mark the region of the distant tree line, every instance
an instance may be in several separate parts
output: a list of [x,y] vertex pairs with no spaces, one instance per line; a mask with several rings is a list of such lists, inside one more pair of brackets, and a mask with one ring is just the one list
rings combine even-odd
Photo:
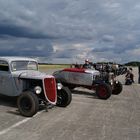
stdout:
[[133,62],[129,62],[123,65],[127,66],[140,66],[140,62],[136,61],[131,61]]
[[[130,66],[140,66],[140,62],[136,61],[132,61],[124,64],[121,65]],[[41,65],[71,65],[69,64],[59,64],[45,63],[38,63]],[[113,64],[113,62],[98,62],[98,64]],[[75,65],[74,63],[73,65]],[[79,63],[79,65],[80,65],[80,64]],[[82,65],[82,64],[81,63],[81,65]]]

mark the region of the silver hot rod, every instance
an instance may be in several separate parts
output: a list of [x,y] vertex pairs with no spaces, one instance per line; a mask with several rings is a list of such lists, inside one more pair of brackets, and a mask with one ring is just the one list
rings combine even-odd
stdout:
[[72,98],[70,90],[66,87],[64,87],[61,83],[57,83],[54,76],[43,73],[38,71],[38,65],[37,61],[31,58],[13,57],[0,57],[0,94],[8,96],[17,97],[17,105],[20,113],[24,116],[30,117],[37,113],[39,109],[39,105],[40,105],[44,104],[47,108],[48,104],[50,105],[57,105],[63,107],[65,107],[71,103]]
[[62,84],[68,87],[70,88],[68,89],[74,89],[76,87],[80,87],[80,86],[84,87],[88,89],[95,90],[97,97],[101,99],[108,99],[111,95],[112,94],[119,94],[122,90],[122,86],[120,82],[116,80],[112,74],[103,74],[96,70],[91,69],[77,68],[65,68],[67,69],[60,70],[53,73],[53,74],[58,81],[62,82]]
[[100,72],[95,70],[87,69],[72,68],[68,68],[66,69],[62,69],[64,70],[57,71],[53,74],[57,80],[62,82],[65,85],[69,87],[69,89],[74,89],[76,87],[80,87],[80,86],[93,90],[97,91],[96,92],[97,97],[101,99],[107,99],[111,96],[111,92],[112,92],[110,87],[109,84],[104,83],[99,80],[100,78]]

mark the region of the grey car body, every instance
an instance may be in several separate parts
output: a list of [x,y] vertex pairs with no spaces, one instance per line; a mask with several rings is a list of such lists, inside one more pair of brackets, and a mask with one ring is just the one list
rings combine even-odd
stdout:
[[[20,95],[22,91],[26,90],[28,87],[27,83],[26,83],[25,79],[36,79],[41,80],[45,78],[52,78],[54,77],[50,75],[46,75],[46,73],[42,73],[38,71],[38,68],[37,61],[34,61],[36,60],[30,58],[12,57],[0,57],[0,93],[4,95],[11,96],[18,96]],[[35,64],[36,66],[36,68],[34,69],[29,69],[31,68],[24,69],[24,67],[23,65],[23,69],[14,69],[18,67],[19,66],[12,66],[16,63],[14,62],[18,62],[20,63],[24,62],[31,63],[31,62]]]
[[[20,113],[25,116],[32,116],[37,112],[39,104],[43,102],[43,103],[47,104],[49,103],[55,105],[57,104],[61,106],[67,106],[71,101],[71,96],[69,91],[59,83],[56,83],[55,77],[42,72],[38,71],[38,64],[36,60],[31,58],[21,57],[0,57],[0,94],[8,96],[17,97],[18,97],[17,102]],[[58,103],[58,95],[61,97],[61,102]],[[65,93],[65,98],[63,98],[63,97]],[[59,93],[62,91],[63,94]],[[57,84],[58,85],[60,86],[58,88]],[[66,98],[67,96],[68,94],[68,98]]]
[[82,86],[92,86],[93,82],[93,81],[98,80],[99,76],[100,76],[100,72],[96,70],[86,69],[85,69],[69,68],[67,69],[61,70],[54,73],[53,75],[54,75],[56,79],[60,79],[62,81],[60,82],[66,83]]

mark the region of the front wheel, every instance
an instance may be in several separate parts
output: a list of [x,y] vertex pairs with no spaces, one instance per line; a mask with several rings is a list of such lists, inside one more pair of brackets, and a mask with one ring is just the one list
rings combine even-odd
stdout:
[[105,83],[101,83],[103,84],[99,84],[96,88],[96,94],[98,98],[103,99],[107,99],[111,96],[112,92],[110,85],[109,85]]
[[122,83],[118,81],[117,84],[115,81],[114,86],[114,87],[112,91],[113,92],[111,93],[116,95],[120,94],[123,88],[122,84],[120,84]]
[[71,91],[66,87],[62,87],[62,89],[57,91],[57,106],[61,107],[65,107],[69,105],[71,103],[72,97]]
[[38,99],[36,95],[29,91],[25,91],[27,92],[24,92],[19,96],[17,100],[17,104],[19,111],[21,114],[22,115],[27,117],[31,117],[35,114],[36,114],[39,108],[39,103]]
[[68,89],[72,92],[76,86],[71,85],[67,87],[70,88]]

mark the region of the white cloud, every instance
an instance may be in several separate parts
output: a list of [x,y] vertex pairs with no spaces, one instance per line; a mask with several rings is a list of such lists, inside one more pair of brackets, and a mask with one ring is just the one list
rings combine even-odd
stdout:
[[[137,49],[130,50],[126,52],[130,55],[128,56],[137,56],[135,57],[140,56],[140,48],[135,48]],[[138,46],[140,47],[140,45]]]

